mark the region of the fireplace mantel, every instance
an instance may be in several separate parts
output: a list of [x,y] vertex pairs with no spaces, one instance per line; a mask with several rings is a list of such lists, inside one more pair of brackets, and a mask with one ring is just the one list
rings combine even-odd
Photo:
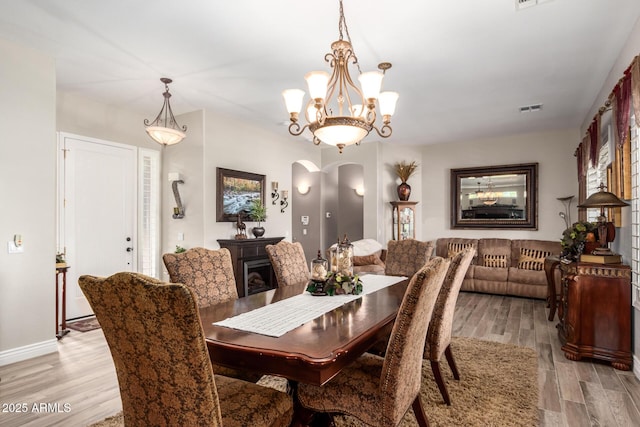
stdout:
[[[268,256],[265,249],[266,245],[276,244],[285,238],[283,237],[264,237],[266,238],[242,239],[219,239],[217,240],[221,248],[226,248],[230,251],[235,275],[237,289],[239,297],[244,297],[251,293],[248,288],[245,275],[245,262],[267,259],[268,261]],[[271,271],[270,278],[271,288],[277,287],[276,279]]]

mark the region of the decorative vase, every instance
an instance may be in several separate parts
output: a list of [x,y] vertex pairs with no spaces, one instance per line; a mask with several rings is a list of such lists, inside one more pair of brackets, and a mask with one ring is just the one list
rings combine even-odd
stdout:
[[258,227],[254,227],[252,228],[252,232],[256,239],[257,238],[261,237],[264,235],[265,231],[264,227],[260,226]]
[[408,201],[411,193],[411,186],[405,182],[402,182],[397,188],[398,197],[400,201]]

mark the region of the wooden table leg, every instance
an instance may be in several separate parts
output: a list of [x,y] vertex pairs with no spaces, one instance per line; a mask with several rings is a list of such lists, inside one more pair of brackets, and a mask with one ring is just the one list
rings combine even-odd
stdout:
[[[56,267],[56,336],[58,340],[65,336],[69,331],[66,326],[66,274],[68,267]],[[59,302],[59,276],[62,275],[62,304],[61,323],[58,322],[59,310],[60,303]]]
[[556,291],[555,274],[555,270],[559,265],[560,261],[559,257],[555,256],[551,256],[546,258],[544,264],[544,268],[547,280],[547,305],[550,309],[548,320],[551,321],[554,319],[557,307],[558,301],[558,295]]
[[55,286],[56,297],[55,310],[55,334],[58,340],[62,337],[59,333],[59,324],[58,320],[59,312],[59,271],[60,270],[56,269]]

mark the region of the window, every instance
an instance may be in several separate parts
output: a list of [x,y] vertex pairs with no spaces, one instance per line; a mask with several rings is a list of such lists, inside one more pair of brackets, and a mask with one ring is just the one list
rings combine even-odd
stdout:
[[[595,169],[590,163],[587,171],[586,182],[586,197],[588,197],[599,190],[599,186],[601,183],[607,186],[607,168],[613,159],[612,151],[613,143],[610,137],[611,135],[611,125],[607,125],[603,127],[601,134],[602,143],[599,155],[598,165]],[[587,221],[592,222],[597,222],[597,219],[600,214],[600,209],[586,209]]]
[[159,278],[160,238],[160,159],[159,152],[154,150],[139,149],[139,193],[138,210],[139,214],[138,235],[138,271],[152,277]]

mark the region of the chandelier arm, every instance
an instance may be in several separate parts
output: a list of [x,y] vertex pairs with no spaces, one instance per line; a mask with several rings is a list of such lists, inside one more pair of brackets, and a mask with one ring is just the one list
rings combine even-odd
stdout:
[[[167,96],[166,100],[167,108],[170,118],[170,122],[172,125],[172,127],[180,128],[184,131],[188,130],[186,125],[180,126],[177,122],[172,111],[172,109]],[[167,92],[168,94],[168,90],[167,88]]]
[[169,92],[167,84],[165,82],[165,92],[163,93],[164,101],[163,105],[160,111],[153,121],[150,122],[148,119],[144,119],[145,126],[158,126],[170,128],[175,129],[180,129],[186,132],[188,127],[186,125],[180,126],[177,122],[172,111],[169,99],[172,96]]
[[375,106],[374,108],[366,107],[363,106],[363,108],[367,108],[366,117],[365,115],[365,120],[368,124],[372,124],[375,122],[377,115],[376,116]]
[[302,134],[302,132],[310,126],[307,124],[304,126],[302,128],[298,122],[291,122],[288,128],[291,135],[298,136]]
[[378,135],[383,138],[388,138],[392,133],[392,129],[390,125],[386,124],[384,124],[379,130],[376,126],[372,125],[372,128],[375,129]]

